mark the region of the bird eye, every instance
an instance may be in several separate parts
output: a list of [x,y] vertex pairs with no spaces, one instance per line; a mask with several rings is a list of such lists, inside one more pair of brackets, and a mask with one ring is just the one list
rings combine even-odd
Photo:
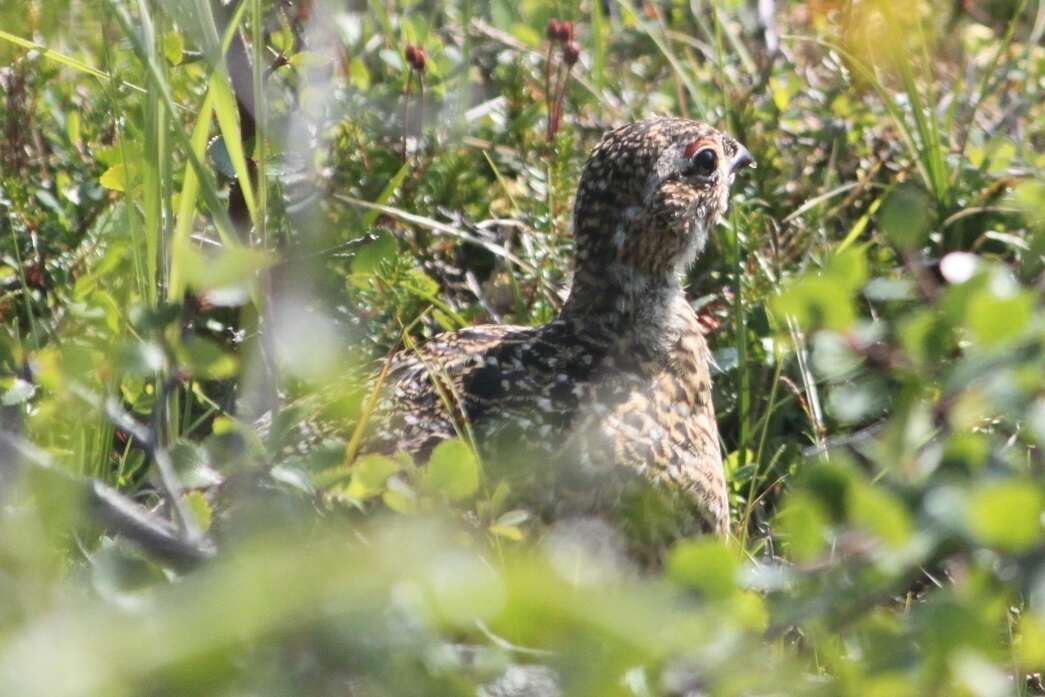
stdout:
[[705,148],[696,153],[691,162],[690,170],[694,173],[703,176],[708,176],[714,173],[717,168],[717,156],[715,152],[712,148]]

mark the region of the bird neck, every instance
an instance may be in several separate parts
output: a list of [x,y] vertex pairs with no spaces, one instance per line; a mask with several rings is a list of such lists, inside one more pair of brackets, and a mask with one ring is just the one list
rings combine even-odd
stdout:
[[569,296],[560,317],[582,331],[619,339],[626,343],[636,342],[660,346],[671,343],[678,335],[678,305],[686,301],[677,272],[667,271],[661,274],[647,274],[623,263],[615,262],[598,269],[577,268]]

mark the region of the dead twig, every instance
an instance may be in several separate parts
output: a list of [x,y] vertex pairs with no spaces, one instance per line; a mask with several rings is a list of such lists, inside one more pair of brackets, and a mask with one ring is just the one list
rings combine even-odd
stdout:
[[72,488],[81,494],[87,511],[101,522],[104,527],[128,539],[147,555],[179,571],[187,571],[214,557],[217,551],[209,540],[201,539],[190,541],[183,538],[169,522],[153,514],[126,496],[98,480],[76,477],[54,463],[45,452],[16,435],[5,431],[0,431],[0,443],[26,464],[55,479],[57,484]]

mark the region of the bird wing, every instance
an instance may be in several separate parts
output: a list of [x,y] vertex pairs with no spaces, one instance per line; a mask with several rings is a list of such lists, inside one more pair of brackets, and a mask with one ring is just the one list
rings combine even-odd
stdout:
[[553,433],[559,432],[570,419],[581,394],[577,386],[585,380],[596,360],[589,346],[574,339],[564,325],[554,322],[538,328],[498,325],[481,325],[440,336],[413,351],[400,352],[392,359],[375,421],[379,423],[366,447],[371,450],[390,451],[405,450],[423,462],[437,444],[443,440],[472,432],[481,444],[514,440],[525,446],[548,444]]

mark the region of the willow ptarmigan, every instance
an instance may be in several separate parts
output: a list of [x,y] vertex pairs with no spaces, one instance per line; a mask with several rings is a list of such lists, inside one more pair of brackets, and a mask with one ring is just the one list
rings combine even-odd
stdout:
[[727,208],[729,188],[737,171],[753,162],[747,150],[735,140],[700,122],[674,118],[652,118],[609,131],[595,148],[584,167],[574,205],[575,265],[570,295],[558,318],[540,327],[481,325],[437,337],[415,351],[403,351],[391,358],[376,427],[366,449],[409,452],[422,462],[439,442],[470,431],[489,462],[522,455],[526,461],[568,474],[550,493],[556,508],[589,513],[619,496],[621,482],[640,481],[682,497],[693,510],[691,530],[725,534],[728,529],[728,505],[710,384],[708,347],[681,285],[681,277],[706,244],[709,231]]

